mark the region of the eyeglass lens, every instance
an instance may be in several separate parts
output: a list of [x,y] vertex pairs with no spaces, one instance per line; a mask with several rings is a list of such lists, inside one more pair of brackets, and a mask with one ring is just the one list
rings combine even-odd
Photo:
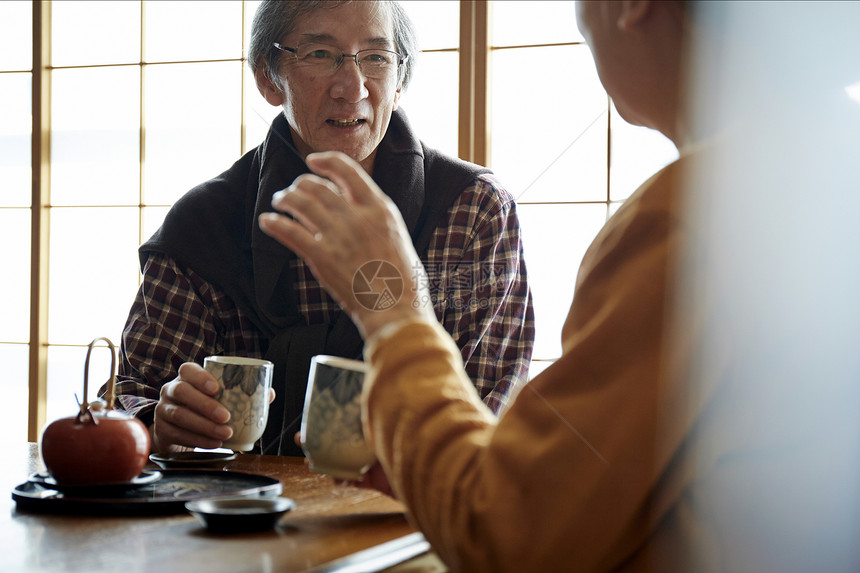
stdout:
[[345,59],[353,59],[358,66],[361,73],[367,77],[377,79],[387,77],[395,72],[399,63],[399,57],[396,52],[378,49],[371,49],[361,50],[354,54],[345,54],[338,48],[322,44],[306,44],[297,47],[295,53],[298,60],[303,64],[314,68],[319,73],[324,74],[332,73],[339,68]]

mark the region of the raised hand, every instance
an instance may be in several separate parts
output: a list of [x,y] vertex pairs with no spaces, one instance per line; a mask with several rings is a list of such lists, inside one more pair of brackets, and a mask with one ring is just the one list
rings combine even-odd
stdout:
[[[291,186],[275,195],[272,204],[275,209],[290,214],[294,219],[275,213],[267,213],[260,216],[260,228],[303,258],[319,281],[331,295],[350,315],[366,339],[384,325],[401,319],[421,317],[435,320],[426,290],[424,271],[402,218],[396,207],[356,162],[338,151],[310,154],[305,162],[314,173],[300,176]],[[375,263],[388,265],[386,269],[399,274],[404,286],[399,297],[394,297],[379,305],[368,305],[356,296],[356,276],[362,268]]]

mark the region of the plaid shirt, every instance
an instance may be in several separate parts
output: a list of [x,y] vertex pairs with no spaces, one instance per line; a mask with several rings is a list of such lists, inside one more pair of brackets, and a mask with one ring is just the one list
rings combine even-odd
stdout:
[[[482,175],[462,193],[449,210],[447,223],[434,230],[424,261],[436,315],[461,350],[467,372],[484,402],[496,413],[517,386],[527,381],[534,337],[534,316],[522,250],[519,225],[514,198],[490,175]],[[222,290],[164,255],[151,255],[143,271],[143,281],[131,309],[122,337],[122,352],[117,385],[117,399],[123,407],[150,425],[162,385],[174,379],[179,366],[186,361],[201,363],[206,356],[220,354],[260,357],[263,351],[263,336]],[[308,324],[333,323],[342,310],[319,284],[303,260],[296,258],[292,263],[300,312]]]

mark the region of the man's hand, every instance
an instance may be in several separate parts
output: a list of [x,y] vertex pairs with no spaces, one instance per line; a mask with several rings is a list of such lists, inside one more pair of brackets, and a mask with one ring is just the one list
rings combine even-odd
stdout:
[[[273,213],[262,213],[259,223],[262,230],[291,249],[304,260],[320,283],[350,315],[366,340],[386,324],[404,319],[419,318],[435,321],[423,267],[414,249],[408,229],[395,205],[356,162],[338,151],[310,154],[305,161],[314,174],[301,175],[287,190],[275,194],[272,204],[275,209],[291,214],[294,219]],[[358,300],[355,283],[357,273],[370,268],[377,268],[382,264],[386,265],[386,279],[394,278],[398,273],[404,287],[395,299],[382,308]]]
[[[180,366],[177,378],[162,387],[158,404],[156,405],[153,424],[149,428],[153,452],[187,451],[196,448],[212,449],[221,447],[223,441],[231,437],[233,432],[228,424],[230,413],[217,399],[219,385],[212,375],[197,363],[186,362]],[[275,390],[271,388],[269,402],[275,399]]]
[[228,410],[221,405],[216,398],[220,387],[210,373],[197,364],[188,362],[180,366],[177,378],[162,387],[159,401],[155,409],[154,421],[150,429],[153,451],[161,452],[186,450],[196,448],[211,449],[221,447],[223,441],[232,436],[232,429],[227,424],[230,418]]
[[335,484],[375,490],[391,497],[397,498],[391,487],[386,474],[379,462],[375,462],[359,481],[343,480],[335,480]]

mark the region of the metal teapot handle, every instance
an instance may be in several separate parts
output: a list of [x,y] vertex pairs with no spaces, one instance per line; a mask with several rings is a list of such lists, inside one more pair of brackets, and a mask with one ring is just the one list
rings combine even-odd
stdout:
[[95,339],[89,343],[85,362],[84,383],[84,392],[81,404],[80,416],[86,415],[89,405],[87,401],[88,389],[88,377],[90,356],[94,346],[97,342],[102,341],[106,342],[111,352],[110,378],[108,380],[108,389],[105,397],[108,409],[113,409],[115,398],[116,370],[116,350],[114,344],[108,339],[104,337],[100,337]]

